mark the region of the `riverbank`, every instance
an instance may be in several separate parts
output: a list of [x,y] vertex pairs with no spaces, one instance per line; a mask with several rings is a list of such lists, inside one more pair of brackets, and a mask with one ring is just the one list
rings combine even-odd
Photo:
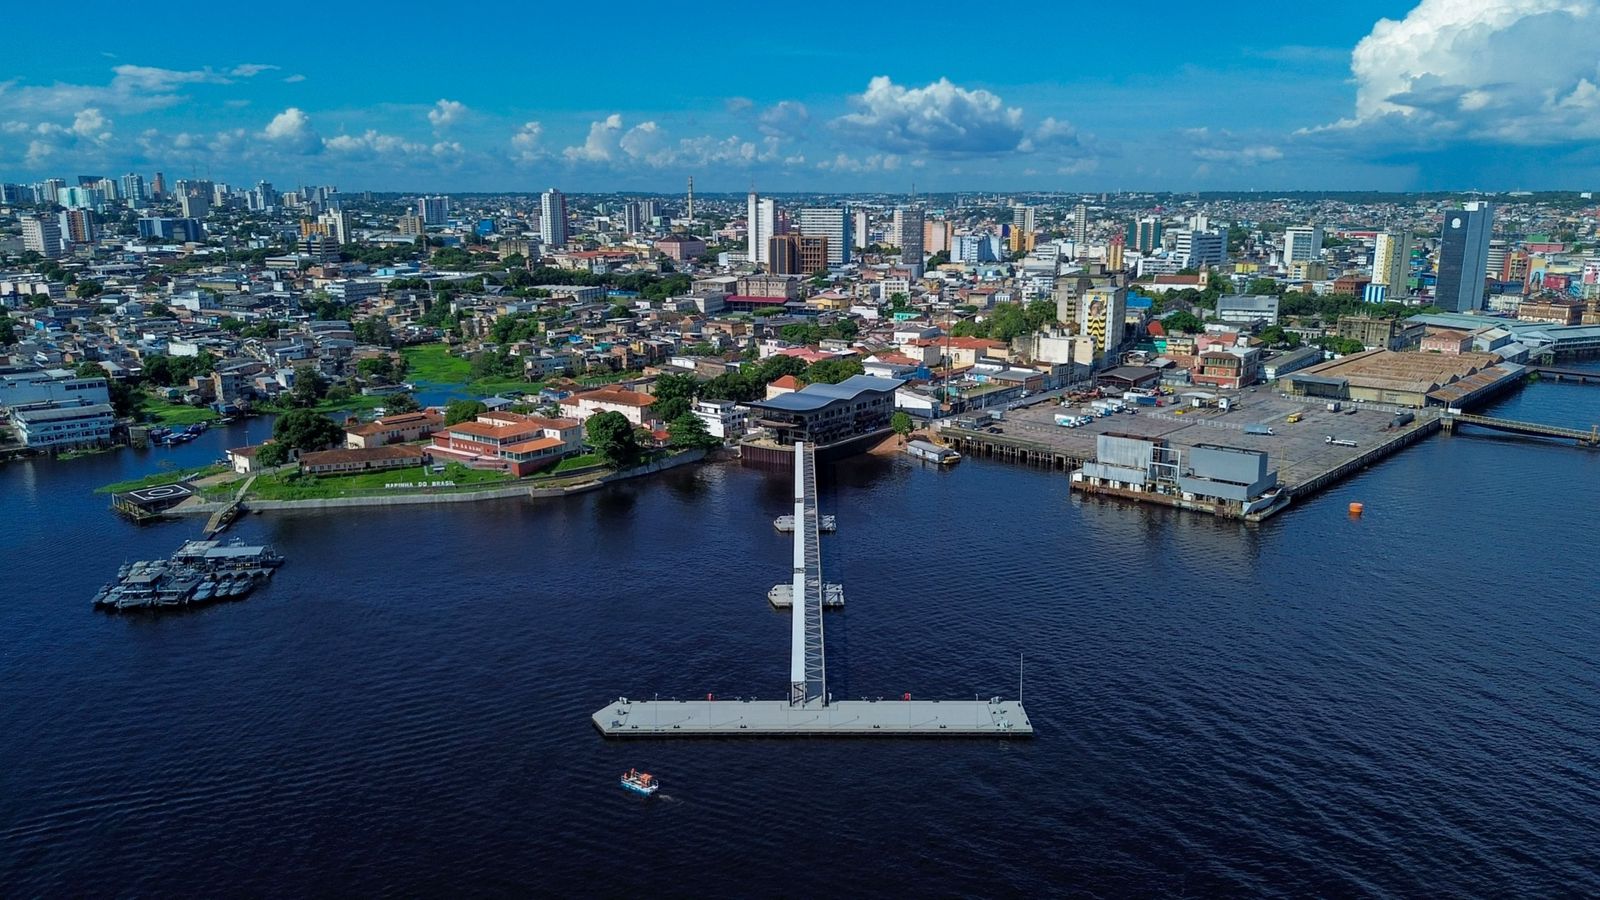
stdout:
[[[561,479],[541,483],[525,481],[483,490],[461,490],[445,489],[366,496],[336,496],[294,499],[263,499],[247,496],[242,504],[249,511],[327,509],[459,503],[520,498],[545,499],[562,497],[589,492],[617,482],[642,477],[704,460],[708,456],[705,450],[689,450],[634,469],[589,477],[593,473],[575,473],[571,482]],[[227,506],[228,502],[196,499],[184,503],[170,511],[173,515],[210,515]]]

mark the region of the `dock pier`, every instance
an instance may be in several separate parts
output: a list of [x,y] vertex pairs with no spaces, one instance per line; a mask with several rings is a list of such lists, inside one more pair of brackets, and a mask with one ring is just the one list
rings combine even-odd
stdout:
[[1456,412],[1447,412],[1443,418],[1443,427],[1448,432],[1452,432],[1460,425],[1470,425],[1512,434],[1572,440],[1585,447],[1600,447],[1600,426],[1592,426],[1590,431]]
[[791,614],[791,666],[787,700],[732,699],[719,701],[710,693],[705,700],[632,700],[623,696],[595,712],[590,719],[598,731],[608,738],[731,737],[799,737],[812,736],[859,737],[955,736],[1016,738],[1032,736],[1033,729],[1019,695],[1018,699],[914,700],[906,693],[900,700],[868,699],[834,701],[827,689],[822,611],[834,596],[842,605],[843,587],[825,581],[822,574],[815,450],[799,441],[793,447],[794,472],[793,552],[790,583],[776,586],[768,597],[777,605],[776,595],[786,593]]

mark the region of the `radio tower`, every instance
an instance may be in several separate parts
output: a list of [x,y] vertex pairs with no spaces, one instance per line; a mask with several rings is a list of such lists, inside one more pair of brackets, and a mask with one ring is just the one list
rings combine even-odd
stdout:
[[687,178],[687,214],[689,229],[692,233],[694,222],[694,208],[693,179],[692,175]]

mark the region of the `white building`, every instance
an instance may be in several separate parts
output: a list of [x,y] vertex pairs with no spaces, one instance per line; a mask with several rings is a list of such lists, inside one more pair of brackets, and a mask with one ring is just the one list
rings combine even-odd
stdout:
[[64,370],[49,370],[0,375],[0,407],[12,408],[39,405],[89,405],[109,403],[107,382],[102,378],[78,378],[71,372]]
[[22,445],[30,448],[43,449],[63,449],[85,446],[95,446],[109,443],[114,422],[112,406],[102,403],[79,406],[13,410],[11,414],[12,425]]
[[61,231],[58,221],[41,217],[27,217],[22,220],[23,247],[25,251],[37,252],[46,258],[53,259],[59,258],[63,252]]
[[1219,232],[1197,229],[1182,229],[1174,232],[1175,245],[1174,254],[1186,268],[1219,267],[1226,262],[1226,241],[1224,235]]
[[557,249],[566,247],[568,239],[568,227],[567,208],[564,196],[560,191],[552,188],[541,194],[539,231],[543,248]]
[[749,192],[747,199],[747,260],[760,266],[770,263],[768,242],[775,233],[776,223],[776,202],[769,198],[760,198],[756,192]]
[[693,414],[705,422],[708,432],[715,437],[726,440],[742,437],[748,429],[748,409],[728,400],[696,400],[692,408]]
[[1223,323],[1241,325],[1252,325],[1258,323],[1264,326],[1277,325],[1279,320],[1279,298],[1274,295],[1226,295],[1218,298],[1215,313],[1218,320]]
[[799,211],[800,232],[804,235],[826,237],[828,241],[827,261],[830,266],[837,266],[850,262],[853,239],[851,232],[851,218],[848,210],[842,207],[826,208],[804,208]]
[[1320,257],[1323,240],[1323,229],[1319,226],[1298,226],[1286,229],[1284,237],[1283,256],[1283,264],[1285,268],[1296,262],[1314,261]]
[[442,196],[424,196],[419,198],[418,205],[418,212],[422,217],[425,225],[444,225],[448,221],[449,213],[449,201],[447,197]]

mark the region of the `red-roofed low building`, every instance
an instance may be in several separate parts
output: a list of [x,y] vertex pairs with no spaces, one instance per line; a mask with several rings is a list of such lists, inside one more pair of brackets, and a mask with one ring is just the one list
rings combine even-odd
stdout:
[[649,394],[616,388],[605,388],[573,395],[561,401],[561,407],[563,414],[581,422],[599,412],[615,411],[623,414],[633,425],[642,426],[649,421],[650,410],[655,398]]
[[300,471],[307,474],[339,474],[421,466],[427,461],[428,455],[424,448],[414,445],[395,445],[369,448],[352,449],[348,448],[302,452],[299,457]]
[[552,465],[562,457],[582,451],[583,433],[581,422],[566,418],[547,418],[506,412],[480,414],[475,421],[458,423],[433,434],[433,442],[428,449],[436,459],[448,459],[462,462],[472,467],[505,469],[520,477]]
[[353,449],[378,447],[422,440],[443,425],[443,416],[436,411],[425,410],[382,417],[367,423],[346,427],[345,447]]
[[766,388],[765,399],[770,400],[778,396],[800,390],[804,385],[793,375],[785,375],[769,383]]

